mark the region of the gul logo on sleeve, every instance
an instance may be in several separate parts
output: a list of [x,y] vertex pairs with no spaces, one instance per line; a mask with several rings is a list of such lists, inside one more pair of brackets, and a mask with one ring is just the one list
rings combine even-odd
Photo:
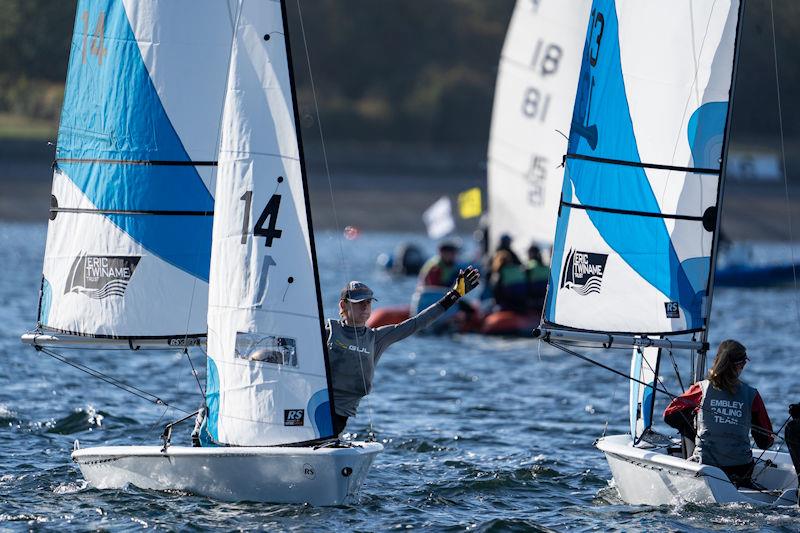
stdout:
[[570,250],[565,261],[562,275],[560,288],[572,289],[580,295],[587,295],[593,293],[599,293],[601,289],[603,276],[608,256],[607,254],[585,252],[574,250]]
[[76,257],[70,269],[65,288],[64,294],[72,292],[84,295],[93,299],[103,299],[113,296],[124,297],[129,282],[141,258],[140,256],[101,256],[84,254]]

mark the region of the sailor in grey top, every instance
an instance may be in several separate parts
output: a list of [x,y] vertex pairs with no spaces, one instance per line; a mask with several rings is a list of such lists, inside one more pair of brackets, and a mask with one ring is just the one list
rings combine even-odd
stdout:
[[441,300],[400,324],[370,328],[365,325],[371,313],[371,303],[374,298],[373,293],[363,282],[351,281],[341,292],[339,305],[341,320],[327,320],[326,326],[329,357],[333,387],[333,397],[335,409],[334,431],[338,434],[344,429],[348,417],[355,416],[361,399],[371,392],[375,368],[382,355],[390,345],[424,329],[433,323],[462,296],[478,285],[479,274],[476,269],[469,267],[461,273],[455,285]]

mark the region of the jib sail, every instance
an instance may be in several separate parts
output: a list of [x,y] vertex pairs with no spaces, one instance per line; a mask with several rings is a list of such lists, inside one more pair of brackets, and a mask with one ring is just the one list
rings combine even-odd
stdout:
[[703,330],[706,326],[711,279],[711,258],[716,236],[726,127],[728,119],[736,33],[740,8],[738,0],[678,2],[642,2],[638,0],[595,0],[591,9],[566,158],[545,319],[550,325],[592,331],[645,334],[670,334]]
[[208,413],[203,438],[211,443],[254,446],[299,443],[332,436],[332,411],[318,277],[290,60],[289,41],[282,3],[246,0],[239,2],[223,117],[213,236],[208,322],[207,403]]
[[111,338],[152,338],[205,334],[213,203],[212,186],[232,27],[228,3],[214,0],[186,0],[134,2],[118,0],[82,0],[78,3],[57,146],[38,321],[41,330]]
[[541,244],[552,244],[560,190],[560,173],[557,169],[566,146],[566,140],[559,132],[568,133],[581,61],[580,53],[585,31],[585,22],[589,12],[590,0],[545,0],[539,1],[517,0],[502,51],[496,84],[488,156],[488,183],[490,240],[495,244],[504,233],[514,237],[514,245],[520,254],[534,241]]

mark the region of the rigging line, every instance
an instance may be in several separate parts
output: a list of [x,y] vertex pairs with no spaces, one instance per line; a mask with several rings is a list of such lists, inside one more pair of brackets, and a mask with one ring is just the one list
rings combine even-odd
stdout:
[[[656,371],[652,366],[648,360],[644,357],[644,353],[642,351],[642,359],[654,376],[656,381],[661,384],[662,387],[665,392],[673,397],[675,397],[669,391],[667,387],[664,382]],[[654,392],[656,389],[650,385],[646,385],[649,387],[654,389]],[[659,353],[658,358],[660,362],[661,357]],[[653,405],[655,405],[655,398],[653,401]]]
[[[779,428],[775,433],[780,433],[785,427],[792,418],[791,414]],[[757,461],[762,461],[763,455],[769,450],[763,449],[756,460]],[[769,465],[769,462],[763,461],[765,463],[763,469],[759,472],[759,476]],[[779,451],[786,439],[779,444]],[[756,477],[754,473],[753,477]]]
[[198,373],[194,365],[190,355],[187,348],[184,348],[184,352],[190,365],[192,370],[192,374],[193,374],[196,380],[199,390],[204,402],[205,400],[205,391],[200,381]]
[[772,38],[774,62],[775,67],[777,102],[781,147],[782,167],[784,180],[785,200],[787,211],[790,250],[795,298],[795,305],[799,324],[800,322],[800,301],[798,301],[798,283],[794,251],[793,229],[790,198],[786,162],[784,131],[782,113],[782,106],[777,49],[774,16],[773,0],[770,0],[770,9],[772,32]]
[[[679,397],[674,395],[665,389],[658,387],[635,378],[600,362],[578,353],[555,341],[551,341],[544,340],[549,344],[571,355],[632,381],[655,389],[655,391],[660,392],[673,399]],[[770,435],[782,441],[786,440],[774,431],[770,431],[756,426],[752,426],[752,431],[766,435]],[[711,414],[715,414],[709,409],[703,408],[702,405],[697,408]]]
[[668,349],[668,353],[679,385],[682,393],[686,390],[683,384],[677,364],[672,349]]
[[[349,265],[346,263],[342,240],[342,229],[339,221],[333,192],[333,188],[330,169],[319,109],[317,94],[311,66],[309,48],[305,30],[304,21],[300,0],[296,1],[298,12],[301,32],[312,94],[320,139],[325,171],[327,180],[336,230],[341,262],[348,280],[350,279],[350,274]],[[369,429],[371,434],[373,429],[372,410],[371,403],[367,395],[365,399],[367,410]],[[366,381],[363,367],[360,355],[359,356],[359,363],[364,390],[366,390]],[[361,348],[361,340],[357,329],[354,327],[357,348]]]
[[173,406],[169,404],[157,396],[153,394],[126,383],[80,363],[75,362],[55,352],[40,346],[36,346],[36,350],[92,376],[131,394],[154,404],[173,408],[184,413],[189,413],[181,408]]
[[[699,59],[702,55],[707,40],[709,27],[712,19],[717,0],[714,0],[710,12],[706,25],[700,47],[699,53],[693,56],[695,68],[691,86],[685,104],[680,127],[682,131],[689,104],[692,98],[692,92],[694,91],[696,100],[700,100],[698,92],[698,87]],[[691,20],[691,27],[692,31],[690,36],[693,52],[694,50],[694,22],[693,12],[690,4],[688,4]],[[676,138],[674,145],[672,157],[672,161],[674,161],[680,141],[683,137],[679,134]],[[667,188],[666,182],[660,199],[663,201]]]

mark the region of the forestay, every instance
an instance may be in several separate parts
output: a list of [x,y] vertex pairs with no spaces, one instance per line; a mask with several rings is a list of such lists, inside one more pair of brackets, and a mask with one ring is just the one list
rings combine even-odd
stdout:
[[223,117],[213,236],[208,322],[207,417],[205,437],[218,444],[255,446],[299,443],[332,436],[332,406],[321,317],[322,313],[312,231],[289,57],[288,36],[281,2],[245,0],[239,2]]
[[93,337],[138,338],[184,337],[204,334],[213,209],[212,184],[232,30],[229,4],[215,0],[80,0],[78,4],[58,139],[38,321],[39,328]]
[[532,241],[549,245],[553,238],[560,191],[560,173],[557,169],[566,146],[564,135],[568,133],[581,60],[580,52],[585,32],[585,25],[591,0],[518,0],[512,16],[500,60],[495,93],[488,154],[488,188],[491,241],[496,244],[503,233],[514,236],[514,245],[521,255]]
[[568,147],[545,319],[551,325],[594,331],[645,334],[670,334],[702,330],[706,327],[712,251],[714,244],[721,183],[722,158],[732,78],[735,38],[740,8],[738,0],[699,0],[686,3],[636,0],[595,0],[590,15]]
[[654,347],[635,347],[631,358],[629,404],[630,431],[635,444],[652,425],[656,389],[658,385],[658,377],[661,349]]

